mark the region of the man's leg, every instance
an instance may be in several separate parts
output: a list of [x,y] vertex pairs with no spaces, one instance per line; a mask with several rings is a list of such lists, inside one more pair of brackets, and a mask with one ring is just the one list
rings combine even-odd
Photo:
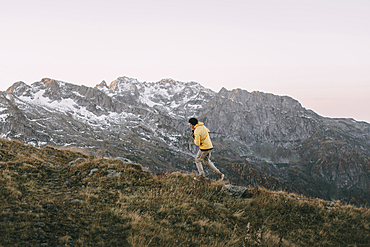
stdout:
[[204,159],[204,155],[202,151],[200,150],[199,150],[195,159],[195,161],[199,174],[199,176],[203,176],[204,178],[204,172],[202,164],[202,162]]
[[213,164],[214,163],[210,161],[210,157],[212,150],[208,150],[210,151],[203,151],[204,155],[203,163],[208,167],[216,174],[217,174],[218,178],[222,180],[223,180],[224,175],[220,172],[218,168]]

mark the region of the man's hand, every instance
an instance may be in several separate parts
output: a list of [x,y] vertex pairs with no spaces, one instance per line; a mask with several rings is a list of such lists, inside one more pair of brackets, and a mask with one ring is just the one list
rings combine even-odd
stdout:
[[194,134],[194,130],[192,130],[192,135],[191,135],[193,139],[195,138]]

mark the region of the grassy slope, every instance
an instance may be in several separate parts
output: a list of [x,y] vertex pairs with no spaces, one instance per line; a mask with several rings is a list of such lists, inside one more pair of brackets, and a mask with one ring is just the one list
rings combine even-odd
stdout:
[[368,209],[343,206],[339,202],[331,203],[317,199],[300,198],[296,195],[255,188],[248,188],[241,198],[234,198],[221,191],[226,182],[207,181],[203,183],[196,182],[191,174],[172,173],[153,176],[137,164],[123,164],[120,160],[106,159],[98,159],[75,152],[54,149],[49,147],[38,149],[15,142],[0,139],[0,246],[170,246],[280,246],[367,246],[370,241],[370,214]]

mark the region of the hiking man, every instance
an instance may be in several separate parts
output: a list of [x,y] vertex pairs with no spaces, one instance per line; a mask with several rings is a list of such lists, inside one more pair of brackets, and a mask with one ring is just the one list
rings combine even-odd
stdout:
[[199,178],[195,178],[193,179],[204,181],[205,177],[203,168],[202,163],[211,169],[218,177],[221,182],[224,178],[224,174],[221,173],[210,160],[210,155],[212,151],[213,147],[209,134],[209,130],[203,123],[198,121],[198,119],[194,118],[189,118],[189,124],[193,131],[193,136],[195,145],[199,147],[199,150],[195,159],[195,161],[199,174]]

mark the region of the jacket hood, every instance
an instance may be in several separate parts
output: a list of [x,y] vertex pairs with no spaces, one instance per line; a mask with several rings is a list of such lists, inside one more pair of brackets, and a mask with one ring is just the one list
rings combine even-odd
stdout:
[[198,122],[195,127],[200,126],[204,126],[204,123],[202,122]]

